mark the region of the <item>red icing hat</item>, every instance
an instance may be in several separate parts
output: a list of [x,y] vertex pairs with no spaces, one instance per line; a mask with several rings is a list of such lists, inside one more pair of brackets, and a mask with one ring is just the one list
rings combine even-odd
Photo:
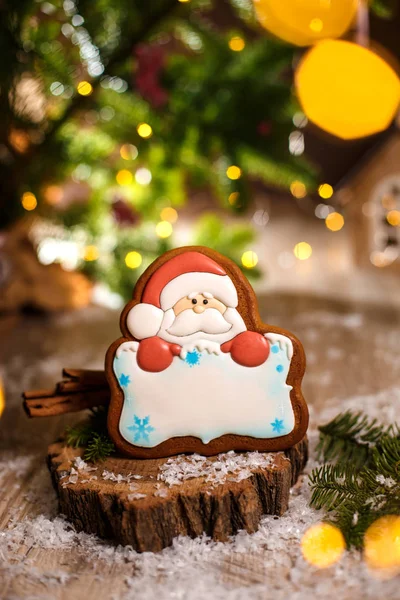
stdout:
[[166,310],[170,308],[180,299],[194,293],[208,292],[228,306],[236,307],[238,302],[237,293],[232,281],[221,266],[211,258],[199,252],[192,251],[177,255],[165,263],[158,269],[154,273],[146,284],[142,297],[142,302],[147,303]]

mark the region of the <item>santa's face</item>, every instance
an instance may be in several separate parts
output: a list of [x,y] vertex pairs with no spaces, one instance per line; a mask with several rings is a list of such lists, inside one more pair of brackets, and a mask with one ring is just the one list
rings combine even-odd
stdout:
[[164,339],[181,345],[202,339],[210,340],[222,343],[231,339],[246,328],[242,319],[236,309],[227,307],[224,303],[207,292],[199,293],[195,292],[179,300],[170,310],[166,311],[162,326],[158,335]]

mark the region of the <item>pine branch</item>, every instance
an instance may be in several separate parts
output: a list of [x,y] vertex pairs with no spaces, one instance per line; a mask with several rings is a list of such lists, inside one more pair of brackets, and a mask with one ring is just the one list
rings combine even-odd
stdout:
[[67,445],[75,447],[81,447],[85,448],[84,455],[84,460],[94,462],[103,460],[115,452],[115,448],[113,443],[108,436],[107,427],[107,410],[102,406],[91,411],[92,413],[88,421],[83,422],[66,430],[66,441]]

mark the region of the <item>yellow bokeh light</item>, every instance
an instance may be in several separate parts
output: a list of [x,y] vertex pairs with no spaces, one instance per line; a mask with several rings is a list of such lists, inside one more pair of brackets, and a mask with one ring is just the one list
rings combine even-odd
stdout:
[[328,214],[325,220],[326,227],[330,230],[334,232],[338,231],[342,229],[344,225],[344,218],[340,213],[334,212],[329,214]]
[[320,523],[310,527],[303,536],[301,543],[302,554],[306,561],[315,566],[321,568],[329,567],[338,561],[346,547],[346,544],[343,535],[339,529],[327,523]]
[[310,28],[313,32],[318,33],[322,31],[323,29],[323,22],[322,20],[318,18],[313,18],[315,19],[312,19],[309,25]]
[[238,52],[242,51],[245,47],[245,43],[244,39],[239,36],[235,36],[230,39],[228,43],[229,47],[232,51]]
[[386,515],[376,520],[367,530],[364,537],[364,555],[369,568],[393,571],[394,573],[400,569],[400,516],[396,515]]
[[290,190],[293,196],[299,199],[303,198],[306,196],[307,192],[306,186],[302,182],[298,181],[293,181],[290,186]]
[[249,250],[244,252],[241,258],[242,265],[246,268],[250,269],[255,267],[256,266],[258,262],[258,258],[257,254],[253,251]]
[[85,247],[83,256],[84,260],[89,262],[97,260],[99,256],[99,251],[97,247],[93,245],[89,245]]
[[131,172],[125,169],[121,169],[116,175],[116,180],[119,185],[124,186],[129,185],[131,184],[133,180],[133,176]]
[[129,251],[125,257],[125,263],[127,267],[131,269],[135,269],[139,267],[142,263],[142,257],[140,253],[136,251]]
[[308,52],[298,66],[296,73],[296,89],[303,111],[312,122],[324,130],[342,139],[357,139],[386,130],[394,118],[400,103],[400,80],[392,68],[380,57],[365,47],[344,40],[327,40],[319,43]]
[[300,260],[306,260],[311,257],[312,253],[312,248],[310,244],[306,242],[300,242],[295,245],[295,246],[293,251],[295,256]]
[[229,195],[228,200],[228,201],[231,206],[235,206],[236,205],[240,195],[239,192],[233,192]]
[[91,94],[93,90],[92,86],[89,82],[85,81],[81,81],[77,86],[77,90],[79,94],[83,96],[87,96]]
[[190,0],[177,0],[182,3],[186,3],[190,2]]
[[5,396],[3,383],[1,377],[0,380],[0,418],[5,408]]
[[387,220],[389,224],[395,227],[399,227],[400,225],[400,211],[398,210],[390,210],[387,215]]
[[165,238],[169,237],[172,233],[173,232],[173,228],[171,224],[167,221],[160,221],[156,226],[156,234],[161,238]]
[[232,165],[227,168],[226,173],[227,177],[232,180],[236,180],[240,178],[242,173],[241,168],[235,165]]
[[120,156],[125,160],[134,160],[138,157],[138,152],[137,147],[131,144],[123,144],[120,149]]
[[149,124],[145,123],[139,123],[137,127],[137,132],[139,136],[146,139],[151,137],[153,132],[152,128]]
[[324,183],[319,186],[318,191],[319,196],[324,199],[328,199],[332,197],[334,192],[333,188],[330,184]]
[[257,16],[262,26],[275,35],[286,41],[299,46],[309,46],[325,38],[340,38],[349,28],[357,15],[358,0],[253,0]]
[[37,206],[37,201],[36,197],[33,193],[29,192],[25,192],[22,197],[21,202],[22,205],[25,210],[30,211],[34,210]]
[[160,214],[160,216],[163,221],[167,221],[171,223],[175,223],[176,222],[178,218],[178,214],[176,210],[174,208],[170,207],[167,207],[163,208]]

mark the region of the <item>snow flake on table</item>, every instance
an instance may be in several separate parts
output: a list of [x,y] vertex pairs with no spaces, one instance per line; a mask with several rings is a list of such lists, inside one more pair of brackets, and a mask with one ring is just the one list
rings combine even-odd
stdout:
[[223,484],[227,481],[232,481],[239,482],[250,477],[255,468],[274,468],[274,454],[266,453],[251,452],[243,454],[237,454],[233,451],[230,452],[218,455],[217,460],[211,460],[203,456],[196,454],[189,456],[179,456],[171,458],[165,463],[160,466],[157,478],[165,483],[169,486],[179,485],[189,479],[204,477],[206,482],[214,486]]
[[271,425],[274,432],[280,433],[285,430],[284,421],[282,420],[280,420],[276,418],[272,423],[271,421]]
[[129,385],[131,381],[130,380],[130,376],[122,373],[119,379],[119,382],[122,387],[125,387]]
[[135,433],[134,442],[139,442],[142,438],[144,442],[150,442],[149,435],[152,432],[156,429],[150,425],[150,416],[147,416],[141,419],[136,415],[134,415],[134,425],[127,428]]
[[191,367],[195,366],[200,364],[200,358],[201,354],[195,350],[194,351],[188,352],[187,353],[185,360],[186,363]]

